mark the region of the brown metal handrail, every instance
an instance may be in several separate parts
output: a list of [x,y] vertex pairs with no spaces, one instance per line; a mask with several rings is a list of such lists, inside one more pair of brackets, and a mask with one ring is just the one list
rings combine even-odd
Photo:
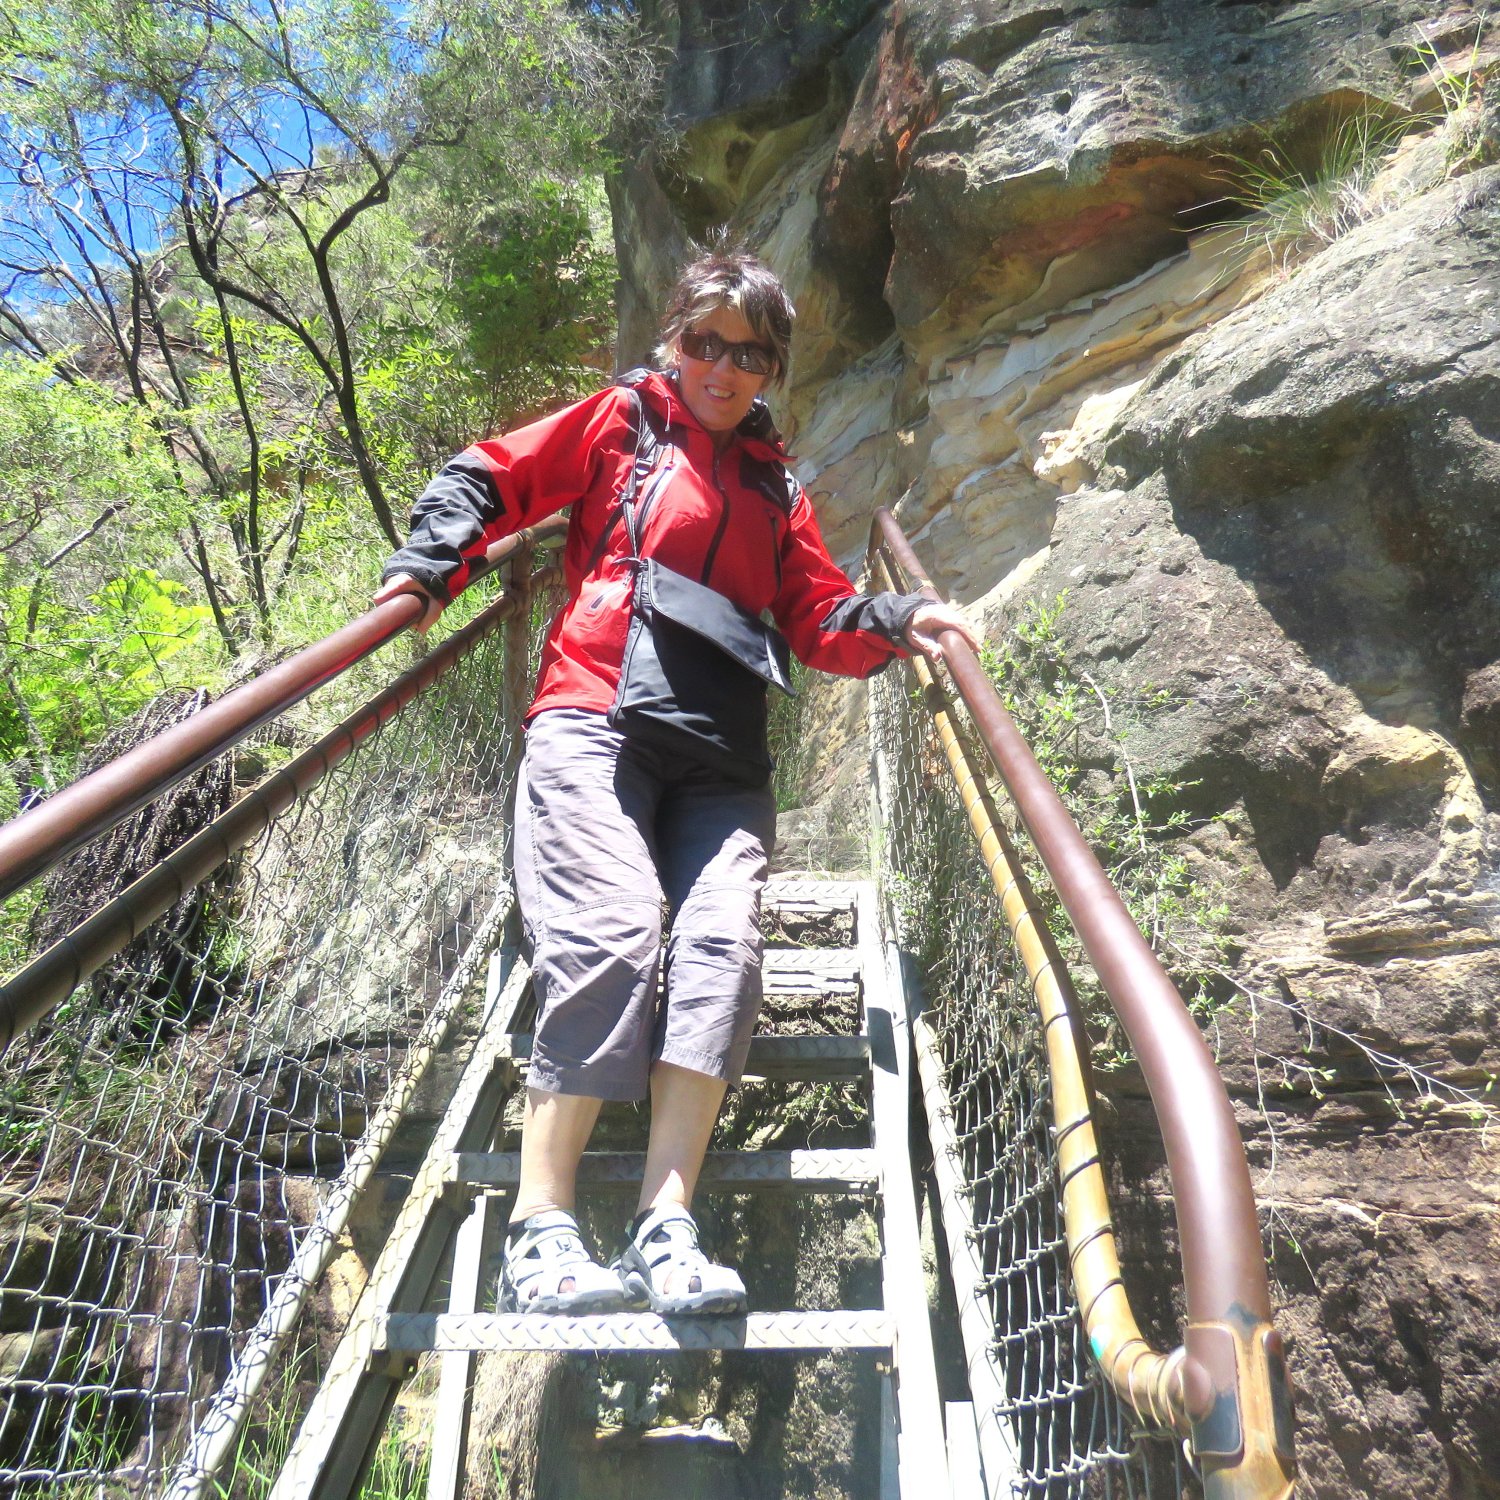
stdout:
[[[0,827],[0,901],[7,897],[71,853],[95,839],[334,678],[389,642],[421,618],[422,600],[409,593],[379,604],[348,624],[60,791]],[[488,573],[519,549],[562,535],[563,523],[552,523],[504,538],[491,546],[470,581]]]
[[[0,985],[0,1053],[155,920],[251,841],[365,739],[514,614],[533,588],[544,587],[561,576],[555,565],[501,593],[473,619],[273,775],[267,777],[220,816]],[[11,838],[7,850],[26,852],[35,874],[96,837],[420,619],[423,607],[419,596],[403,595],[379,606],[186,721],[158,735],[1,829],[4,836],[61,802],[65,812]],[[560,536],[565,527],[555,524],[518,533],[489,548],[480,577],[510,558],[528,569],[532,547]],[[212,715],[207,733],[181,734]]]
[[[1196,1023],[1003,706],[973,651],[954,631],[942,639],[948,671],[1134,1049],[1153,1101],[1164,1141],[1179,1225],[1188,1322],[1180,1368],[1173,1356],[1153,1356],[1149,1403],[1134,1368],[1145,1348],[1130,1319],[1114,1315],[1115,1327],[1131,1358],[1103,1360],[1113,1383],[1145,1415],[1159,1418],[1162,1400],[1186,1418],[1210,1500],[1289,1495],[1294,1471],[1290,1386],[1280,1336],[1272,1326],[1269,1288],[1248,1168],[1227,1094]],[[872,526],[871,549],[935,600],[942,599],[892,515],[882,508]],[[1075,1165],[1093,1156],[1077,1114],[1086,1106],[1081,1088],[1068,1084],[1060,1149],[1079,1153]],[[1045,1019],[1051,1046],[1066,1014],[1066,986]],[[1069,1244],[1076,1272],[1089,1247]]]
[[[1189,1431],[1182,1386],[1182,1348],[1165,1354],[1152,1349],[1141,1333],[1124,1288],[1104,1172],[1095,1136],[1087,1060],[1088,1047],[1070,977],[1046,921],[1045,913],[993,803],[983,771],[974,763],[946,689],[926,661],[916,656],[911,662],[966,814],[1038,1006],[1048,1071],[1065,1234],[1080,1316],[1093,1354],[1119,1396],[1153,1427]],[[925,1015],[912,1022],[920,1067],[938,1057],[937,1039]]]

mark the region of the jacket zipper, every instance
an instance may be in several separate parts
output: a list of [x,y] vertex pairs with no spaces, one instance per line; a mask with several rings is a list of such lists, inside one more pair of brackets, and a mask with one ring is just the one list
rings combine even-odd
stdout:
[[717,528],[708,549],[700,581],[705,586],[709,585],[710,578],[720,544],[726,530],[729,517],[729,498],[723,488],[719,478],[719,467],[720,455],[716,449],[712,469],[712,481],[721,501],[721,513]]

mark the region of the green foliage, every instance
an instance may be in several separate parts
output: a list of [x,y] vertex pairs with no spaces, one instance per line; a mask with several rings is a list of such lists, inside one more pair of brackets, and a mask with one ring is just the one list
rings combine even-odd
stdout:
[[607,365],[614,269],[601,180],[618,111],[635,108],[652,71],[625,39],[632,7],[576,7],[567,0],[463,0],[442,7],[321,0],[269,10],[254,0],[186,0],[172,7],[118,0],[9,0],[0,15],[0,167],[14,184],[0,247],[12,273],[0,301],[0,430],[9,461],[0,488],[0,757],[25,758],[20,778],[55,785],[71,755],[137,706],[149,686],[196,680],[214,687],[235,661],[305,644],[365,606],[402,510],[437,465],[478,436],[583,393]]
[[394,263],[408,266],[402,288],[369,307],[358,386],[382,469],[405,490],[417,489],[433,469],[469,442],[584,394],[602,382],[601,355],[612,337],[615,268],[597,181],[560,182],[546,177],[505,199],[475,198],[471,188],[437,183],[412,210],[404,227],[405,249],[389,220],[385,251]]
[[206,612],[192,600],[182,582],[161,571],[157,560],[175,551],[171,538],[187,507],[166,453],[153,438],[149,411],[95,381],[58,379],[50,362],[0,354],[0,442],[9,458],[0,478],[0,735],[0,759],[28,761],[25,779],[53,785],[55,760],[65,761],[106,727],[168,684],[210,672],[213,658],[201,649],[170,665],[186,648],[197,647]]
[[[46,1373],[50,1384],[73,1384],[84,1389],[67,1414],[68,1447],[75,1469],[108,1476],[129,1460],[132,1421],[129,1405],[98,1389],[96,1371],[120,1359],[119,1335],[107,1333],[83,1346],[65,1347],[54,1368]],[[76,1478],[56,1480],[44,1485],[48,1500],[126,1500],[131,1492],[124,1482],[113,1478],[106,1481]]]
[[1474,36],[1466,55],[1456,63],[1444,55],[1430,37],[1424,36],[1416,43],[1416,57],[1437,97],[1436,121],[1442,131],[1449,172],[1455,173],[1487,165],[1500,157],[1500,141],[1491,106],[1490,119],[1485,116],[1485,79],[1479,68],[1480,49],[1487,19],[1482,14],[1474,20]]
[[2,595],[5,618],[13,620],[29,608],[32,627],[25,638],[5,641],[11,678],[30,713],[28,725],[13,694],[0,701],[0,755],[15,760],[25,757],[34,732],[39,730],[52,757],[68,757],[88,746],[119,718],[125,717],[165,690],[199,681],[208,664],[198,648],[211,611],[188,601],[186,587],[148,568],[135,568],[111,579],[77,607],[32,589],[7,591]]
[[30,935],[32,919],[42,900],[40,886],[35,883],[9,896],[0,905],[0,977],[10,977],[33,956],[33,946]]
[[[1203,886],[1194,874],[1183,840],[1196,824],[1181,800],[1192,784],[1161,775],[1137,778],[1128,756],[1127,737],[1104,694],[1072,663],[1059,629],[1066,595],[1046,605],[1032,601],[1001,645],[986,647],[981,656],[985,669],[1043,769],[1144,934],[1167,967],[1191,1011],[1206,1020],[1227,1003],[1217,974],[1224,958],[1229,912],[1221,891]],[[1116,1066],[1127,1058],[1125,1039],[1045,876],[1035,883],[1096,1035],[1096,1062]],[[1139,716],[1160,712],[1169,700],[1164,695],[1147,693],[1132,703],[1113,705]]]
[[813,749],[803,732],[803,716],[806,700],[807,670],[793,658],[791,680],[797,691],[796,697],[788,697],[778,691],[768,692],[768,744],[775,764],[772,781],[778,811],[786,811],[801,805],[803,780],[813,758]]
[[303,1348],[282,1359],[262,1390],[258,1403],[257,1418],[242,1428],[234,1453],[212,1486],[218,1500],[259,1500],[270,1493],[290,1450],[311,1383],[316,1377],[314,1350]]
[[[218,1500],[262,1500],[271,1493],[290,1451],[316,1374],[314,1349],[304,1348],[283,1361],[261,1397],[259,1417],[243,1430],[235,1452],[213,1485]],[[360,1500],[421,1500],[426,1495],[431,1443],[427,1433],[409,1433],[399,1408],[389,1419],[372,1458],[370,1470],[359,1493]]]
[[603,232],[605,219],[602,195],[584,196],[577,187],[550,179],[534,181],[526,198],[479,212],[454,250],[448,304],[457,326],[466,330],[467,353],[488,397],[490,426],[503,427],[559,394],[580,396],[599,379],[591,363],[609,335],[615,272],[614,261]]
[[1416,57],[1437,95],[1441,114],[1446,117],[1461,115],[1475,105],[1482,90],[1482,79],[1475,73],[1486,20],[1482,15],[1475,20],[1474,36],[1467,55],[1457,67],[1449,63],[1430,36],[1421,36],[1415,46]]
[[[131,504],[143,495],[166,498],[173,490],[171,465],[153,437],[148,412],[103,384],[86,380],[62,381],[56,376],[56,361],[28,358],[13,352],[0,352],[0,445],[6,457],[0,472],[0,569],[10,571],[28,542],[49,553],[104,512]],[[118,526],[106,534],[105,541],[118,543]]]
[[[124,1213],[122,1196],[132,1191],[132,1179],[113,1170],[108,1156],[75,1157],[71,1150],[58,1151],[61,1143],[92,1139],[109,1141],[116,1153],[143,1153],[163,1139],[176,1143],[183,1122],[192,1118],[193,1082],[170,1051],[141,1036],[121,1011],[100,1011],[86,984],[58,1004],[30,1039],[44,1038],[23,1075],[16,1071],[0,1088],[0,1155],[12,1169],[20,1162],[27,1176],[41,1165],[66,1177],[74,1193],[93,1197],[96,1209],[106,1216]],[[9,909],[22,899],[19,895],[6,904]]]
[[870,14],[871,6],[868,0],[808,0],[805,20],[810,23],[824,24],[839,30],[844,30],[860,24]]
[[360,1494],[360,1500],[422,1500],[426,1496],[431,1457],[429,1434],[421,1432],[409,1433],[398,1415],[388,1424],[374,1455],[369,1473]]

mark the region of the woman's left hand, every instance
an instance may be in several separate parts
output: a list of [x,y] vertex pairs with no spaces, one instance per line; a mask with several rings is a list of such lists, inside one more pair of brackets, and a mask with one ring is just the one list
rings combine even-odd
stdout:
[[932,662],[941,662],[945,657],[938,635],[949,630],[956,632],[976,652],[980,647],[979,637],[957,608],[947,603],[928,603],[922,605],[911,618],[906,631],[906,639],[909,646]]

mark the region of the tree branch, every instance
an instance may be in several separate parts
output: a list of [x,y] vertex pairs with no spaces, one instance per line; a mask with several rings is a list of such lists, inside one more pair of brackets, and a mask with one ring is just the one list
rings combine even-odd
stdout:
[[96,519],[91,525],[64,544],[40,565],[45,570],[50,570],[100,531],[108,521],[125,509],[125,502],[112,502]]

